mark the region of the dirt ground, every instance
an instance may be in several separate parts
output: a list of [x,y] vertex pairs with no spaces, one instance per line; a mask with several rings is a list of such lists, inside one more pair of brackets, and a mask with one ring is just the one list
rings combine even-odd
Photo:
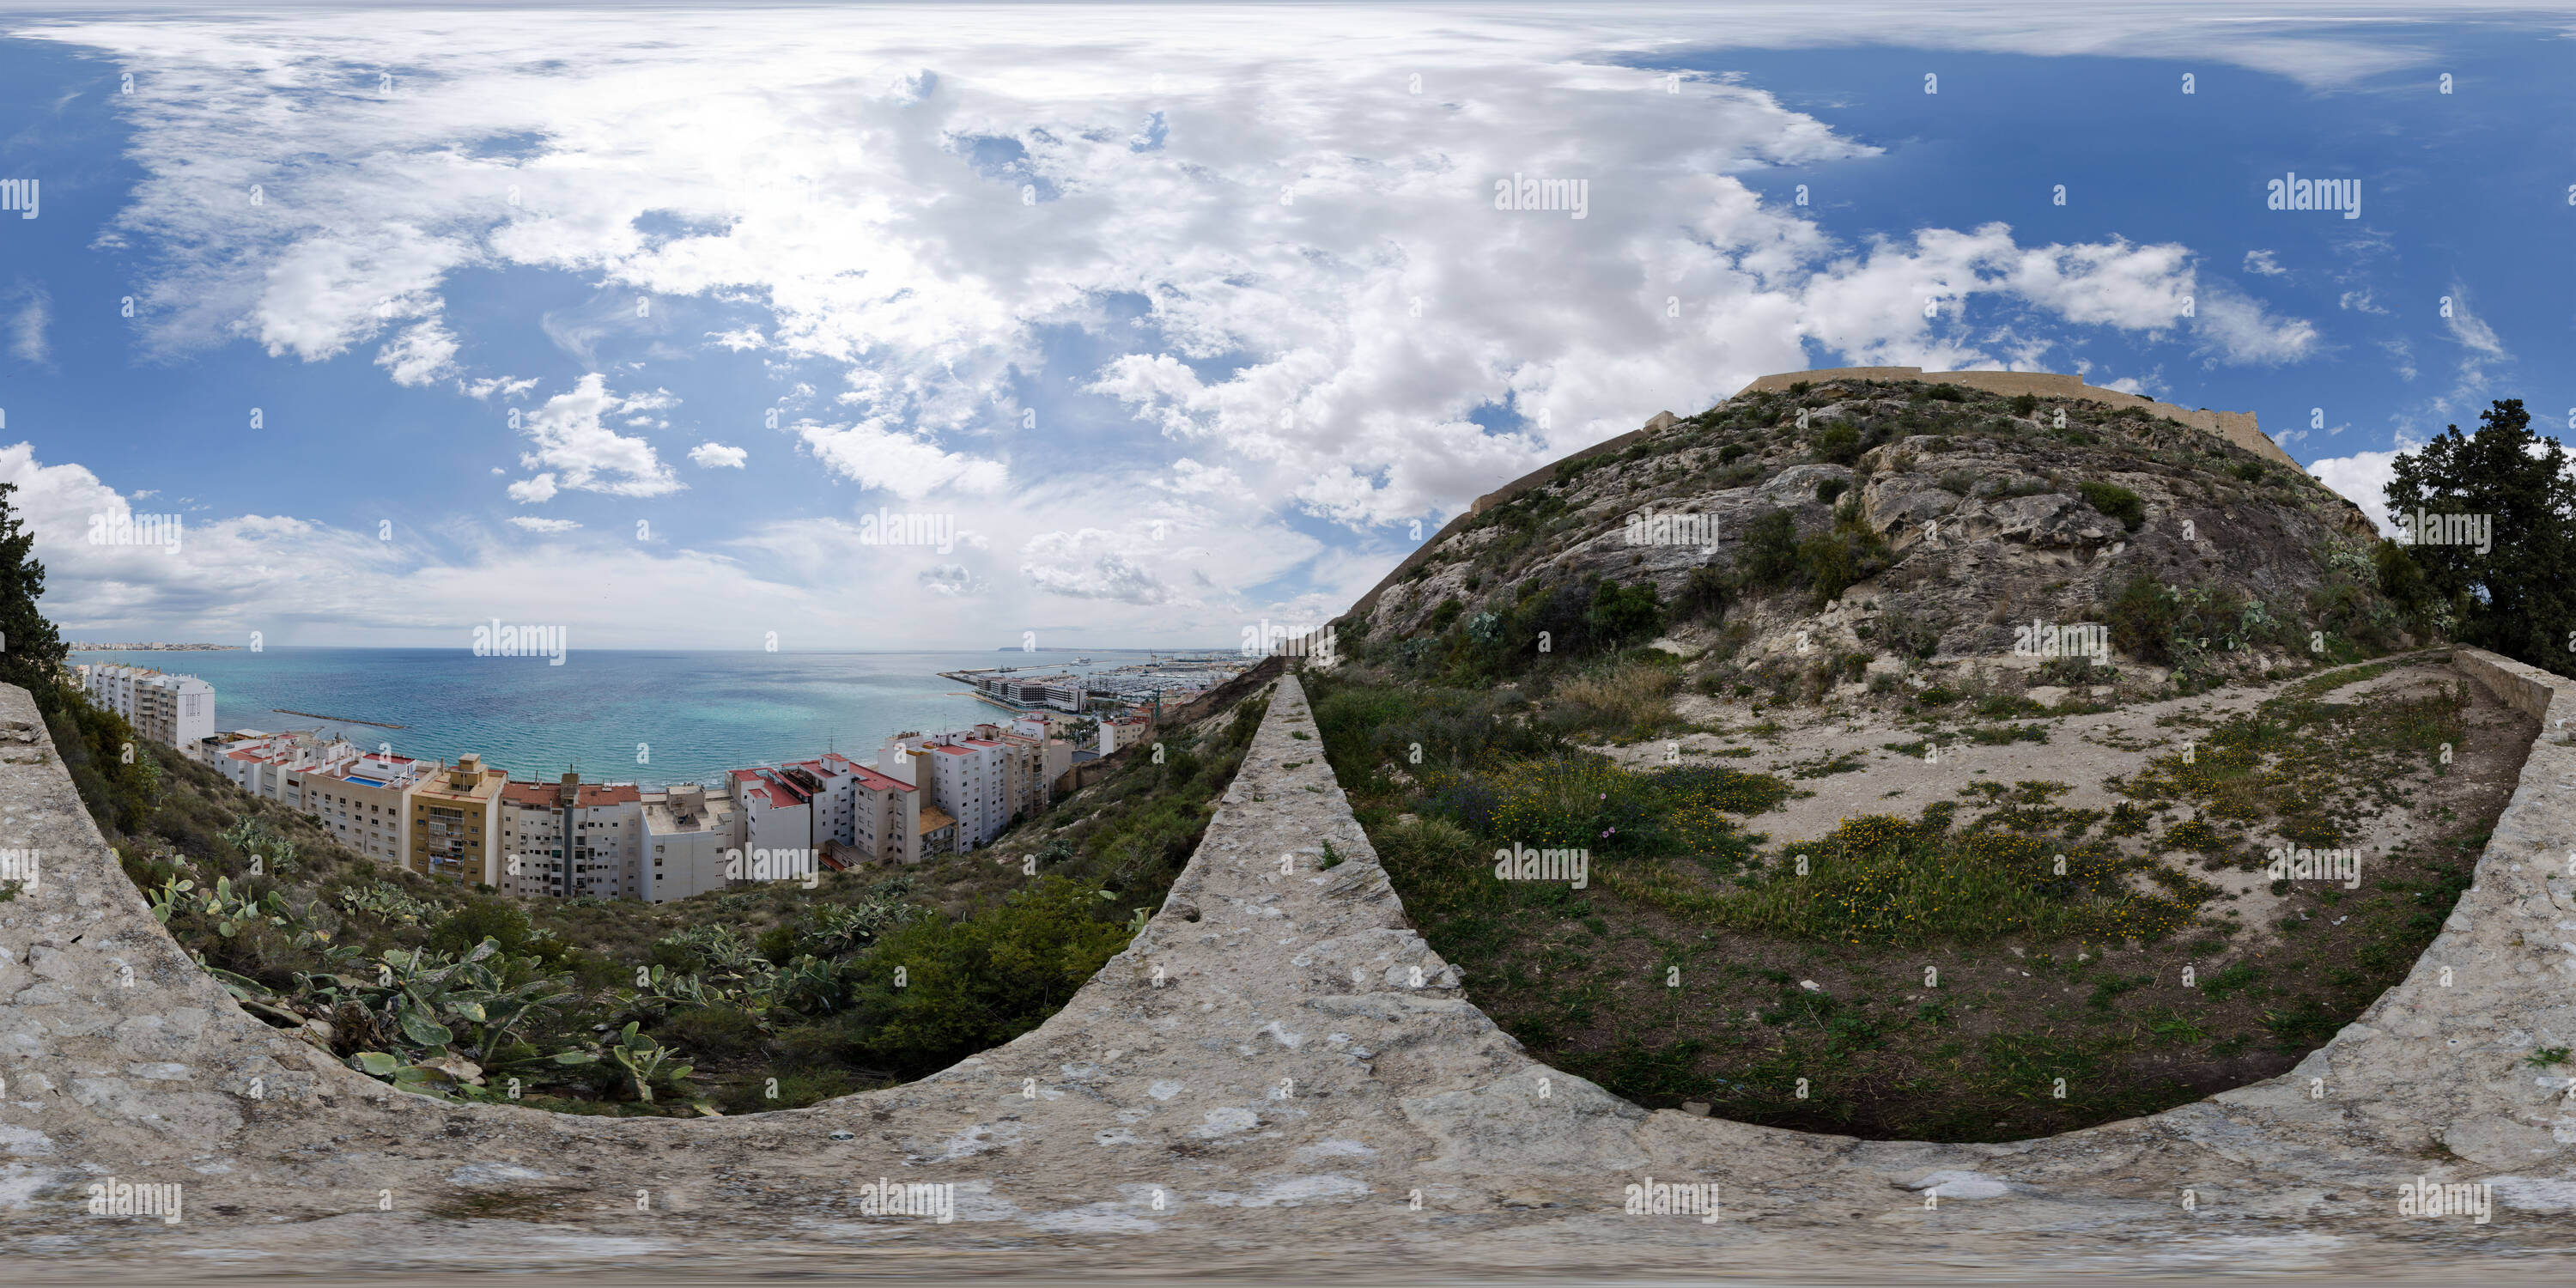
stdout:
[[[1855,705],[1833,708],[1767,706],[1756,714],[1750,704],[1683,693],[1675,704],[1683,717],[1730,732],[1699,732],[1641,743],[1593,748],[1634,769],[1677,763],[1712,763],[1786,779],[1802,790],[1747,824],[1775,845],[1826,835],[1847,818],[1874,813],[1912,818],[1928,805],[1955,797],[1970,782],[2054,781],[2071,785],[2054,803],[2067,808],[2107,810],[2127,798],[2108,786],[2232,717],[2251,710],[2296,681],[2284,680],[2089,713],[2009,720],[2047,726],[2050,741],[1979,745],[1960,735],[1962,727],[2005,722],[1941,718],[1942,733],[1925,734],[1923,719]],[[2528,722],[2444,663],[2424,662],[2337,686],[2319,695],[2325,702],[2354,703],[2419,697],[2466,683],[2472,728],[2502,729],[2506,736],[2473,738],[2459,747],[2451,775],[2425,778],[2417,808],[2376,811],[2354,821],[2382,857],[2452,829],[2457,818],[2493,818],[2509,795],[2532,731],[2516,729]],[[2248,931],[2271,925],[2281,903],[2260,873],[2223,869],[2204,876],[2224,889]],[[1800,770],[1824,767],[1846,757],[1858,758],[1862,768],[1801,779]],[[1928,743],[1933,754],[1889,750],[1889,744]],[[2188,804],[2174,807],[2176,819],[2194,816]]]

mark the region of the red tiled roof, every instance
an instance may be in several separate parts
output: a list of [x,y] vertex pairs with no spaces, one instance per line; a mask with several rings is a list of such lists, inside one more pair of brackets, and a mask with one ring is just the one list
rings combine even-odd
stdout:
[[641,788],[634,784],[582,784],[579,790],[578,804],[585,807],[641,802]]
[[918,791],[916,785],[897,780],[868,767],[854,764],[851,769],[859,776],[861,785],[871,790],[895,789],[905,791]]
[[556,807],[560,801],[560,790],[558,784],[526,783],[512,781],[503,783],[501,799],[506,803],[533,807],[548,808]]

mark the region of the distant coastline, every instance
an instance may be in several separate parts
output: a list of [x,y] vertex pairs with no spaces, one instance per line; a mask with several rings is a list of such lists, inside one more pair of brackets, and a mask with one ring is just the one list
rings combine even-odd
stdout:
[[69,651],[88,652],[132,651],[143,652],[229,651],[240,649],[244,646],[203,643],[173,643],[139,642],[111,643],[71,642],[65,646]]

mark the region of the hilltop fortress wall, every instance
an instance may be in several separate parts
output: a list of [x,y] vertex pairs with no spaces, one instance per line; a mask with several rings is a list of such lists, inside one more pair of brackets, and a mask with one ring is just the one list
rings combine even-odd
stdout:
[[2053,373],[1978,370],[1928,373],[1917,367],[1852,367],[1773,374],[1756,379],[1735,395],[1784,392],[1798,382],[1823,383],[1836,380],[1914,381],[1949,384],[2003,396],[2028,394],[2045,399],[2097,402],[2118,410],[2137,406],[2157,415],[2223,437],[2235,445],[2288,468],[2305,472],[2294,460],[2257,427],[2255,413],[2189,409],[2132,394],[2086,385],[2079,376]]

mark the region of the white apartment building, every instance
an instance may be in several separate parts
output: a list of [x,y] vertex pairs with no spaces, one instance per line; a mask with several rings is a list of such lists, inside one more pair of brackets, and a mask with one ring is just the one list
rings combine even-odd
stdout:
[[1117,717],[1105,715],[1099,720],[1098,735],[1098,751],[1104,758],[1123,748],[1150,742],[1153,725],[1151,719],[1139,709]]
[[956,829],[955,852],[969,851],[997,834],[1007,817],[1001,814],[1001,746],[995,742],[943,734],[890,739],[881,748],[877,767],[885,776],[913,783],[926,791],[930,804],[954,820]]
[[216,733],[214,687],[196,676],[166,674],[157,670],[114,664],[84,666],[79,672],[86,692],[93,704],[123,716],[142,737],[177,748],[185,749]]
[[1006,824],[1011,816],[1034,817],[1052,804],[1054,781],[1072,765],[1070,741],[1047,738],[1044,725],[1032,732],[1027,722],[1016,722],[1008,729],[986,724],[975,727],[978,735],[1003,746],[1001,796]]
[[909,864],[919,862],[925,851],[917,842],[924,837],[922,792],[912,783],[885,775],[868,766],[852,765],[854,809],[850,836],[841,840],[876,861]]
[[836,752],[816,759],[791,763],[781,767],[799,787],[805,789],[811,800],[814,841],[818,847],[825,842],[854,843],[861,765]]
[[287,732],[243,739],[227,744],[207,763],[245,791],[307,813],[301,783],[308,774],[328,774],[356,762],[362,755],[356,745],[344,739],[326,739],[314,732]]
[[641,794],[640,810],[643,835],[638,898],[651,904],[726,888],[728,852],[742,849],[743,816],[734,797],[696,784],[685,784]]
[[828,836],[818,835],[813,802],[816,794],[811,777],[790,767],[759,767],[730,771],[734,795],[742,805],[746,872],[751,871],[757,852],[803,851],[816,854]]
[[645,831],[642,790],[634,784],[586,784],[570,771],[557,783],[507,783],[500,792],[501,890],[525,896],[567,898],[643,898]]

